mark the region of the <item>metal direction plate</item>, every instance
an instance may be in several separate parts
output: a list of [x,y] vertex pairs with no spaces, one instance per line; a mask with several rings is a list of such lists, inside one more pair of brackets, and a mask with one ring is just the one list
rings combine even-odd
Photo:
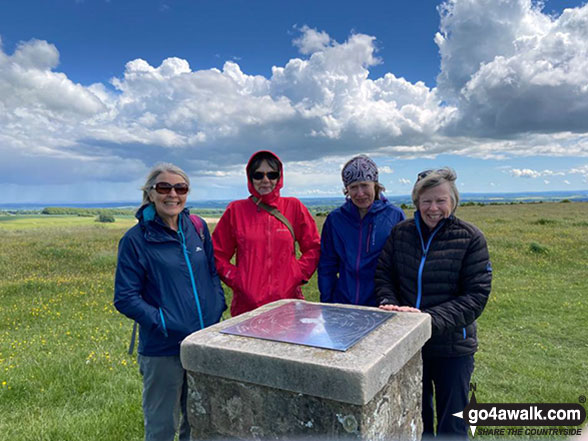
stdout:
[[331,305],[296,302],[291,302],[253,317],[242,322],[224,329],[219,332],[229,334],[304,345],[341,351],[345,351],[395,314],[374,309],[370,310],[338,307]]

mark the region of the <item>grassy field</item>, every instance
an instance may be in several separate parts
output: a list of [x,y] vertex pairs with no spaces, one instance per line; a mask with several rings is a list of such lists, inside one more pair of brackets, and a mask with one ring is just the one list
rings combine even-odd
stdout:
[[[93,440],[142,440],[141,381],[135,357],[126,353],[132,322],[119,314],[112,307],[113,283],[118,239],[135,222],[130,218],[118,218],[114,224],[97,224],[93,218],[49,216],[0,216],[0,438],[13,441],[24,440],[80,441]],[[580,396],[588,396],[588,342],[586,328],[588,313],[588,203],[545,203],[535,204],[461,207],[457,215],[478,225],[487,236],[494,269],[494,281],[491,299],[479,323],[480,350],[477,355],[474,377],[479,402],[578,402]],[[318,300],[316,275],[304,289],[308,300]],[[318,217],[319,229],[324,218]]]

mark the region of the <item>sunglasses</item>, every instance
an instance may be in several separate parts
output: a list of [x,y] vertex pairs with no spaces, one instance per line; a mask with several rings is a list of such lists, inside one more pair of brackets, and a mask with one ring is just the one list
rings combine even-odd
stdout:
[[188,184],[184,183],[178,183],[173,185],[169,183],[165,182],[160,182],[153,185],[150,189],[155,189],[156,192],[160,194],[169,194],[173,188],[177,195],[184,195],[188,193],[189,189]]
[[264,172],[257,171],[252,174],[252,178],[255,180],[262,180],[266,175],[269,180],[275,180],[279,178],[280,174],[279,172],[275,171],[271,171],[266,173]]

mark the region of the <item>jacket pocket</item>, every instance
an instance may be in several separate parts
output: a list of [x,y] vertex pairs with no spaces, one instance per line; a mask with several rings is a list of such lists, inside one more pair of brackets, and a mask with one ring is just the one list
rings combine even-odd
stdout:
[[237,267],[238,266],[231,265],[229,271],[225,276],[227,284],[231,289],[239,291],[243,291],[243,285],[241,272],[241,268]]
[[167,336],[168,338],[168,333],[164,316],[163,311],[161,308],[158,308],[160,317],[161,325],[161,329],[166,338]]
[[305,279],[299,262],[296,258],[293,263],[295,268],[295,276],[297,281],[297,285],[301,285],[307,282]]
[[298,261],[293,257],[291,261],[290,265],[287,271],[284,275],[284,282],[285,282],[283,286],[284,296],[290,296],[292,291],[302,285],[304,281],[301,269]]
[[165,337],[174,339],[178,338],[182,339],[199,328],[197,312],[191,307],[184,306],[182,309],[159,308],[162,331]]

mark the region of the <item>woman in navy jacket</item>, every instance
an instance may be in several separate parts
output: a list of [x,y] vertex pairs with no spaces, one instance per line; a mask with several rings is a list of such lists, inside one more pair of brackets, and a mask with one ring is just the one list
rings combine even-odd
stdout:
[[138,224],[131,228],[120,241],[116,274],[114,304],[119,311],[140,324],[138,355],[140,371],[143,376],[143,407],[145,423],[145,440],[173,440],[178,426],[178,415],[182,414],[182,421],[179,425],[179,440],[190,440],[186,409],[186,375],[179,358],[181,340],[190,334],[218,322],[226,307],[224,294],[216,271],[210,234],[204,221],[199,218],[193,222],[185,205],[189,188],[189,178],[182,170],[171,164],[159,164],[152,169],[143,188],[143,204],[137,213]]
[[378,181],[378,170],[376,165],[368,156],[360,155],[348,161],[342,169],[342,179],[345,187],[344,192],[347,198],[345,204],[330,213],[327,218],[323,227],[321,239],[321,254],[318,269],[318,280],[321,302],[377,306],[374,294],[374,274],[379,254],[387,239],[392,227],[405,218],[404,213],[385,199],[382,194],[384,188]]
[[423,385],[422,412],[425,438],[434,435],[434,410],[437,414],[437,435],[442,437],[468,439],[464,419],[454,416],[467,405],[469,384],[474,367],[474,354],[478,348],[476,321],[487,303],[491,288],[492,271],[486,241],[481,231],[473,225],[457,218],[454,214],[459,202],[459,194],[455,185],[456,175],[451,168],[420,172],[411,196],[417,210],[414,217],[395,226],[380,255],[376,271],[375,292],[381,309],[402,312],[421,312],[429,314],[432,320],[432,336],[423,348]]

